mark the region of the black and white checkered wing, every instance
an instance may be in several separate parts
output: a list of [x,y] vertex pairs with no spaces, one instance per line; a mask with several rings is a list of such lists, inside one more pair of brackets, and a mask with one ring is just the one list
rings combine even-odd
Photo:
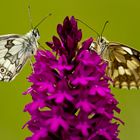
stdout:
[[107,69],[107,73],[110,78],[112,78],[114,87],[121,88],[129,88],[127,89],[138,88],[136,89],[140,88],[140,52],[134,49],[122,44],[116,43],[114,43],[110,42],[107,48],[103,53],[104,58],[108,60],[109,65]]
[[12,80],[19,72],[25,63],[29,56],[27,49],[24,45],[25,41],[26,42],[24,38],[22,36],[18,35],[10,34],[12,35],[8,35],[0,36],[0,81],[5,81],[7,82]]

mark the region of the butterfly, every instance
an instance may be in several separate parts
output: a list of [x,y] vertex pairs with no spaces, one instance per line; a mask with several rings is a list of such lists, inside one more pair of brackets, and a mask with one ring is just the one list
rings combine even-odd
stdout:
[[104,60],[108,62],[108,66],[106,70],[107,75],[113,80],[113,86],[118,88],[122,88],[133,89],[133,88],[140,89],[140,51],[139,51],[128,46],[123,44],[114,42],[110,42],[105,38],[100,36],[100,37],[97,38],[97,41],[93,41],[91,44],[89,49],[93,51],[96,51]]
[[79,19],[76,20],[79,21],[90,29],[97,34],[98,37],[97,40],[93,41],[90,46],[89,49],[90,50],[97,53],[99,55],[106,61],[108,62],[108,67],[107,65],[106,73],[113,81],[113,86],[119,88],[124,88],[131,89],[135,88],[136,89],[140,89],[140,51],[123,44],[115,42],[111,42],[106,39],[106,38],[102,36],[104,30],[108,22],[109,21],[106,21],[103,27],[101,34],[100,34],[97,32],[87,24],[81,20]]
[[45,17],[33,28],[27,33],[25,35],[13,34],[1,35],[0,38],[0,81],[8,82],[12,80],[16,77],[23,67],[27,61],[28,60],[32,57],[31,56],[36,54],[37,50],[39,45],[38,40],[40,37],[39,31],[37,28],[47,17],[51,15],[50,13],[49,15]]
[[4,35],[0,36],[0,81],[4,81],[7,82],[13,80],[20,71],[28,59],[33,55],[35,55],[38,47],[38,43],[37,41],[39,38],[40,37],[38,29],[34,29],[28,32],[28,33],[24,35],[12,34]]

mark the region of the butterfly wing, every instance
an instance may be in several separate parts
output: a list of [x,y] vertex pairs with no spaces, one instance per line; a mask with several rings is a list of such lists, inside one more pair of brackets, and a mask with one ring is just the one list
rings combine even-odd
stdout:
[[19,72],[23,66],[26,62],[30,55],[28,51],[27,47],[24,46],[24,44],[28,43],[22,36],[18,35],[10,34],[12,35],[8,35],[0,36],[0,81],[5,81],[7,82],[13,80],[14,78]]
[[123,44],[110,42],[106,50],[104,51],[103,56],[104,59],[108,60],[109,66],[108,64],[107,72],[108,76],[113,80],[113,85],[118,88],[126,88],[130,89],[135,88],[140,88],[140,52]]

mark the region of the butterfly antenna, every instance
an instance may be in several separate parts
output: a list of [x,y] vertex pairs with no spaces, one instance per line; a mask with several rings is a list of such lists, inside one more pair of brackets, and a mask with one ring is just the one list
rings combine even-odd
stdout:
[[40,20],[40,22],[33,28],[35,29],[42,23],[50,16],[53,14],[51,13],[50,12],[47,16]]
[[91,30],[97,34],[97,36],[101,36],[100,35],[97,31],[92,28],[87,24],[81,20],[79,19],[75,19],[80,22],[90,29]]
[[110,21],[106,21],[103,27],[100,37],[102,38],[102,36],[106,26],[109,22]]
[[33,29],[33,23],[32,25],[33,22],[31,14],[31,13],[30,0],[29,0],[28,11],[29,20],[30,20],[31,29]]
[[30,65],[32,69],[33,74],[34,72],[34,70],[33,63],[30,57],[29,59]]

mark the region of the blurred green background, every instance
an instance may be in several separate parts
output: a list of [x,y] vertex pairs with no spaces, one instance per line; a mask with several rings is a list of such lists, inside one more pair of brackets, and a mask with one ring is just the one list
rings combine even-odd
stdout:
[[[108,40],[120,42],[131,46],[140,50],[140,0],[127,1],[129,0],[119,0],[115,1],[111,0],[72,0],[68,1],[64,0],[30,0],[32,19],[33,17],[33,25],[37,24],[39,20],[49,13],[53,11],[53,16],[49,17],[46,22],[45,22],[39,27],[41,36],[40,43],[45,46],[44,42],[51,40],[52,35],[56,34],[56,25],[62,22],[65,16],[69,15],[69,16],[73,15],[89,24],[93,28],[100,33],[104,24],[106,20],[109,20],[109,23],[104,32],[104,35]],[[22,130],[22,127],[29,118],[28,114],[23,112],[24,105],[31,100],[30,96],[23,96],[22,92],[26,90],[30,85],[25,78],[31,73],[31,68],[28,62],[22,71],[13,82],[7,83],[0,82],[0,140],[23,140],[31,133],[26,129]],[[113,92],[115,96],[119,101],[119,106],[121,109],[121,114],[118,116],[125,122],[125,126],[120,126],[120,134],[119,136],[121,140],[140,140],[140,90],[120,90],[112,88]],[[0,25],[0,34],[7,34],[11,33],[24,34],[30,30],[30,24],[28,14],[28,0],[1,0],[0,7],[0,14],[1,18]],[[96,34],[91,31],[86,27],[79,23],[79,27],[83,29],[83,40],[91,36],[96,38]]]

